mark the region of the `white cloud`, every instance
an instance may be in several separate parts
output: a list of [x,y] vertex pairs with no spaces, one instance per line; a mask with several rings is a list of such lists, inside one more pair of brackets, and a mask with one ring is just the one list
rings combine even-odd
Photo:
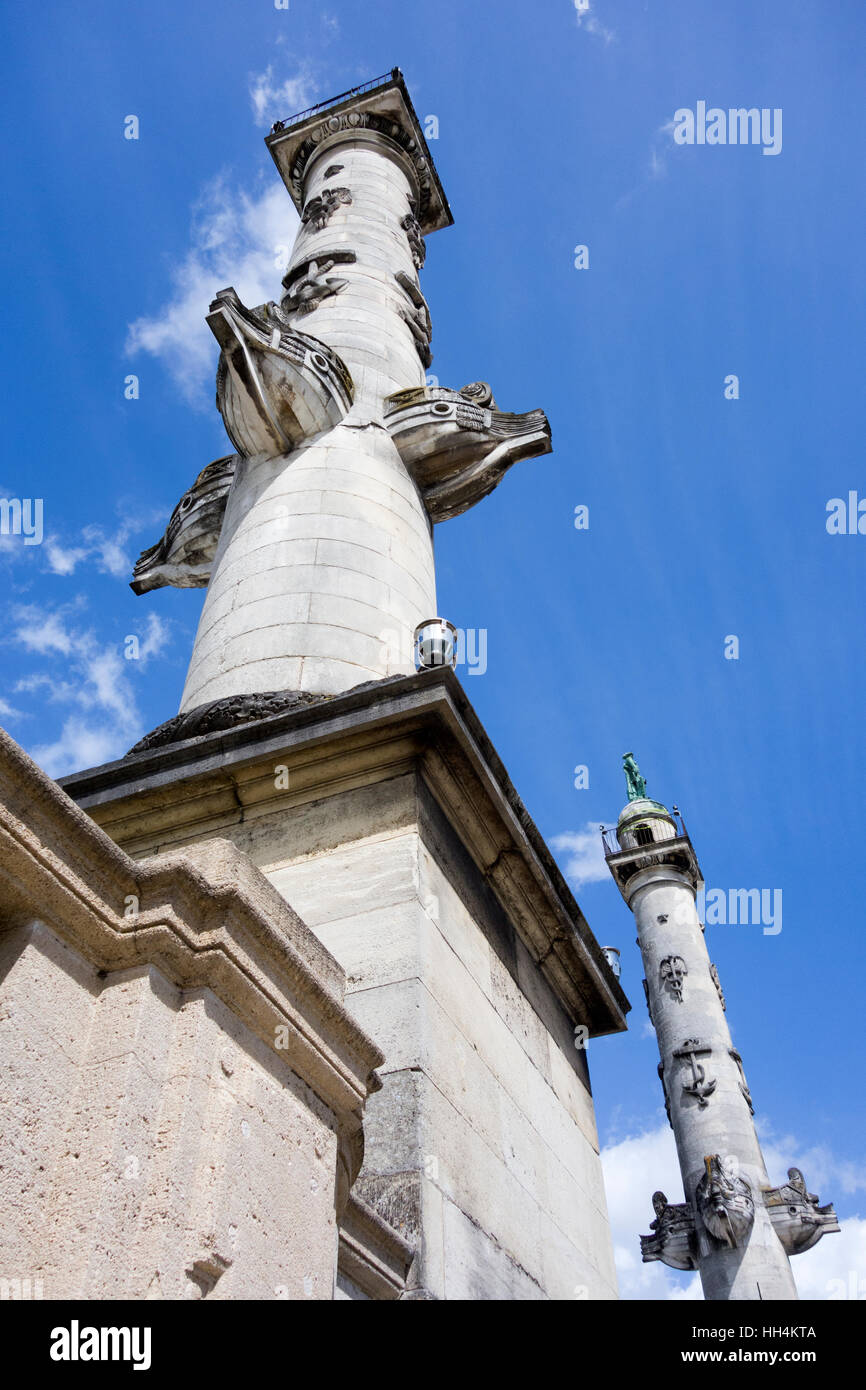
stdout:
[[563,873],[576,889],[587,883],[608,880],[609,874],[604,857],[601,836],[597,822],[587,822],[583,830],[559,834],[550,839],[549,843],[554,852],[564,855]]
[[648,172],[651,178],[656,179],[664,176],[667,171],[667,166],[665,156],[672,145],[674,126],[673,117],[659,127],[655,133],[651,146],[648,164]]
[[841,1233],[824,1236],[814,1248],[791,1262],[800,1299],[828,1300],[833,1301],[848,1299],[866,1300],[866,1218],[855,1216],[840,1219]]
[[63,546],[57,536],[47,536],[45,543],[45,550],[49,568],[52,573],[63,575],[71,575],[79,563],[86,559],[89,553],[88,548]]
[[642,192],[652,183],[664,178],[668,174],[667,155],[672,147],[673,139],[674,122],[672,117],[655,130],[652,136],[649,153],[639,179],[629,190],[618,198],[615,209],[620,210],[629,204],[635,196]]
[[30,749],[31,756],[53,777],[121,756],[143,731],[134,685],[138,674],[150,658],[158,655],[168,643],[169,625],[156,614],[150,613],[138,634],[138,659],[125,659],[123,637],[107,642],[89,629],[79,625],[82,605],[75,603],[52,610],[30,605],[13,610],[10,640],[28,651],[51,660],[50,670],[33,673],[17,682],[16,691],[39,695],[47,702],[71,707],[58,738]]
[[[653,1190],[662,1189],[672,1203],[683,1202],[683,1191],[672,1131],[666,1123],[602,1148],[601,1156],[621,1297],[625,1299],[701,1299],[699,1276],[669,1269],[660,1262],[642,1263],[638,1235],[649,1233],[654,1214],[651,1201]],[[866,1218],[856,1215],[841,1219],[842,1234],[825,1235],[813,1249],[791,1259],[795,1279],[801,1299],[838,1299],[855,1296],[866,1300]],[[802,1151],[794,1138],[786,1137],[777,1141],[761,1141],[771,1183],[784,1182],[788,1167],[796,1165],[803,1170],[809,1190],[819,1193],[822,1203],[866,1186],[861,1166],[835,1158],[825,1146]]]
[[41,654],[58,653],[64,655],[71,655],[73,648],[73,639],[63,619],[62,610],[55,612],[44,612],[32,605],[17,609],[14,614],[17,624],[14,634],[14,640],[24,646],[27,650]]
[[[836,1194],[852,1194],[859,1191],[866,1192],[866,1171],[862,1164],[836,1158],[826,1145],[817,1144],[804,1149],[796,1138],[790,1134],[777,1135],[771,1123],[759,1117],[757,1125],[771,1181],[782,1182],[789,1166],[795,1165],[803,1171],[811,1190],[820,1192],[832,1190]],[[822,1202],[831,1199],[822,1196]]]
[[602,1149],[601,1156],[620,1291],[622,1299],[643,1299],[702,1298],[698,1276],[673,1270],[659,1262],[642,1263],[638,1236],[650,1233],[650,1223],[655,1216],[651,1202],[653,1191],[662,1189],[673,1204],[683,1201],[681,1178],[672,1132],[666,1122],[657,1128],[625,1139]]
[[45,535],[38,545],[23,545],[20,536],[0,535],[0,553],[11,559],[41,557],[47,572],[62,576],[71,576],[82,563],[90,560],[100,572],[119,578],[129,577],[132,568],[133,558],[126,548],[126,543],[132,535],[157,519],[164,520],[160,512],[125,517],[111,532],[96,524],[85,526],[74,541],[53,531]]
[[249,77],[249,94],[256,125],[269,127],[276,121],[298,114],[312,105],[318,93],[317,85],[308,67],[304,64],[294,76],[289,76],[279,83],[274,76],[273,65],[269,64],[264,72]]
[[134,558],[125,548],[128,538],[144,524],[141,519],[121,523],[113,534],[107,534],[101,527],[94,525],[84,528],[80,536],[84,544],[66,545],[55,535],[49,535],[45,541],[45,552],[49,570],[55,574],[66,576],[73,574],[79,564],[92,559],[100,572],[109,574],[116,578],[130,577]]
[[71,715],[64,723],[61,735],[53,742],[35,747],[29,750],[32,757],[50,776],[59,777],[78,770],[96,767],[122,756],[132,739],[119,736],[114,728],[94,726],[78,715]]
[[275,178],[259,196],[230,186],[224,174],[218,177],[204,190],[192,213],[191,245],[180,264],[171,269],[172,288],[168,298],[155,314],[137,319],[129,328],[126,347],[129,353],[147,352],[161,360],[187,400],[204,409],[212,409],[218,348],[204,320],[216,291],[233,284],[243,302],[253,307],[277,296],[299,220],[285,187]]
[[574,7],[577,13],[577,24],[586,32],[598,37],[607,45],[616,39],[616,33],[602,24],[595,14],[588,0],[574,0]]

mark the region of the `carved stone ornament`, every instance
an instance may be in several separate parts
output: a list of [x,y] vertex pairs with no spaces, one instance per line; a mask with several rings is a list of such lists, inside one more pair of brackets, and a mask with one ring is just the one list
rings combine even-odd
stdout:
[[339,293],[348,282],[342,278],[330,276],[329,272],[338,264],[350,264],[356,261],[355,252],[329,252],[326,256],[305,261],[291,268],[283,278],[283,286],[287,290],[281,301],[281,307],[285,314],[311,314],[327,299]]
[[483,381],[476,381],[468,384],[460,388],[459,394],[474,404],[482,408],[486,408],[496,411],[497,407],[490,384]]
[[820,1206],[818,1196],[808,1192],[802,1172],[797,1167],[788,1168],[788,1182],[778,1187],[761,1188],[762,1196],[777,1235],[789,1255],[800,1253],[814,1246],[824,1234],[839,1232],[840,1228],[833,1204]]
[[726,1011],[726,1002],[723,990],[721,984],[717,968],[714,963],[710,963],[709,968],[710,975],[717,991],[723,1012]]
[[722,1245],[734,1248],[742,1246],[747,1239],[754,1220],[754,1199],[751,1188],[745,1179],[732,1173],[718,1154],[705,1157],[706,1170],[696,1189],[697,1208],[705,1227],[712,1237]]
[[660,960],[660,979],[662,986],[667,988],[671,996],[679,1003],[683,1003],[683,982],[688,973],[688,969],[682,957],[678,955],[672,955]]
[[673,1057],[687,1059],[689,1063],[691,1080],[683,1080],[683,1093],[697,1098],[700,1108],[706,1108],[709,1098],[716,1089],[716,1079],[707,1080],[705,1068],[697,1060],[698,1056],[710,1054],[712,1050],[710,1046],[698,1039],[689,1039],[678,1049],[674,1051]]
[[689,1204],[670,1205],[664,1192],[658,1191],[653,1194],[652,1203],[657,1216],[650,1224],[652,1234],[639,1236],[643,1262],[660,1261],[672,1268],[691,1270],[698,1268],[695,1246],[695,1225],[693,1212]]
[[316,231],[323,230],[338,207],[342,205],[348,205],[352,203],[352,197],[349,189],[344,187],[324,188],[321,193],[308,201],[304,208],[301,218],[302,223]]
[[418,486],[432,522],[438,522],[459,515],[491,492],[514,462],[551,452],[550,428],[544,412],[537,410],[522,414],[509,414],[476,405],[464,393],[441,387],[417,387],[395,393],[385,399],[385,422],[403,461]]
[[751,1114],[754,1115],[755,1111],[750,1092],[746,1079],[743,1066],[742,1057],[736,1049],[730,1048],[729,1053],[736,1064],[738,1069],[740,1078],[739,1083],[739,1088],[743,1096],[746,1101]]
[[[283,690],[230,696],[203,704],[169,719],[146,735],[129,751],[129,755],[140,753],[186,740],[233,729],[241,725],[286,713],[334,699],[335,695]],[[346,695],[372,688],[383,682],[374,680],[362,683],[341,694]],[[394,680],[393,676],[383,680]]]
[[669,1124],[673,1129],[672,1121],[670,1101],[664,1077],[664,1063],[659,1063],[657,1069],[658,1074],[663,1090],[665,1108],[667,1119]]
[[275,457],[292,451],[313,434],[335,427],[350,409],[354,390],[351,377],[343,361],[325,344],[290,327],[282,310],[273,303],[251,310],[245,308],[232,288],[222,291],[213,302],[207,321],[222,349],[217,374],[217,403],[229,437],[241,455]]
[[423,267],[426,257],[426,247],[417,216],[417,207],[410,199],[410,211],[402,218],[401,225],[406,234],[414,266],[418,271]]
[[233,454],[212,462],[198,476],[175,507],[163,536],[156,544],[143,551],[136,562],[131,587],[137,595],[162,587],[203,587],[207,585],[222,526],[228,494],[234,477],[237,455]]
[[336,176],[336,174],[342,171],[344,167],[342,164],[331,164],[324,172],[325,179]]
[[[414,210],[423,225],[429,221],[438,226],[436,200],[430,162],[411,128],[399,115],[395,107],[393,113],[382,114],[374,111],[345,111],[328,113],[313,127],[294,153],[289,171],[289,178],[296,206],[300,206],[307,166],[322,142],[342,133],[350,134],[362,130],[370,132],[395,146],[412,165],[420,194],[420,205]],[[274,123],[273,132],[277,133],[287,128],[290,123],[279,121]]]
[[427,302],[416,281],[403,271],[397,271],[395,278],[409,301],[409,308],[400,308],[401,316],[412,332],[418,354],[423,366],[427,368],[432,364],[433,358],[430,348],[432,333],[432,322]]

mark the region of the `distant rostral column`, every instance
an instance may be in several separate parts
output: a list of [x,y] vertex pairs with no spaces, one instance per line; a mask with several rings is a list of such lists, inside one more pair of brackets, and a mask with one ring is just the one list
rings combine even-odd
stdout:
[[788,1257],[811,1248],[825,1233],[840,1230],[832,1204],[821,1208],[797,1168],[788,1169],[788,1183],[771,1188],[753,1121],[754,1110],[741,1059],[727,1026],[725,1001],[716,968],[710,961],[696,907],[696,892],[703,878],[679,812],[646,797],[646,784],[631,752],[623,757],[629,799],[614,831],[602,829],[607,864],[636,921],[645,974],[644,989],[661,1056],[659,1069],[668,1117],[674,1131],[686,1202],[673,1206],[662,1191],[653,1194],[652,1234],[640,1237],[643,1261],[659,1260],[676,1269],[699,1270],[705,1297],[712,1300],[790,1300],[798,1298]]
[[217,403],[236,452],[207,466],[178,504],[162,539],[138,559],[132,588],[139,593],[167,584],[208,587],[181,704],[182,716],[215,703],[261,712],[295,700],[340,693],[366,681],[412,672],[414,630],[436,614],[432,525],[458,514],[490,492],[513,462],[550,451],[550,426],[540,409],[519,416],[501,413],[486,382],[474,382],[458,390],[425,385],[433,328],[418,276],[426,256],[424,235],[452,224],[451,213],[401,74],[396,68],[388,75],[274,126],[266,142],[301,218],[279,301],[247,309],[231,287],[216,294],[207,320],[222,349],[217,373]]

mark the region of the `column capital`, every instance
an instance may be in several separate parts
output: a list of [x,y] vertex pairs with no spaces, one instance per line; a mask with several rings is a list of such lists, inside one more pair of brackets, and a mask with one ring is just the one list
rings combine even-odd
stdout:
[[409,169],[417,190],[417,216],[422,235],[453,224],[453,218],[418,118],[399,68],[387,76],[349,91],[286,120],[277,120],[265,142],[298,211],[303,209],[305,176],[309,163],[316,155],[349,139],[362,139],[385,144]]

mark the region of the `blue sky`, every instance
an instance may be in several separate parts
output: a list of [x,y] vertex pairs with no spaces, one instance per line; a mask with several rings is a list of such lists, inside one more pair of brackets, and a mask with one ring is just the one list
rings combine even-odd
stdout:
[[[581,14],[571,0],[431,5],[244,1],[30,6],[17,0],[3,10],[6,230],[3,242],[5,439],[0,496],[44,499],[43,544],[0,535],[4,612],[0,720],[55,775],[121,755],[139,735],[176,712],[202,593],[165,590],[136,599],[127,586],[132,559],[158,537],[176,500],[205,463],[231,450],[212,402],[215,349],[203,320],[211,294],[231,282],[250,303],[274,296],[297,220],[262,141],[271,122],[400,64],[420,115],[439,117],[433,152],[456,225],[429,238],[423,285],[434,319],[434,374],[446,385],[489,379],[504,410],[546,409],[555,453],[516,467],[489,500],[436,530],[439,610],[460,627],[487,630],[487,670],[463,681],[528,808],[557,850],[597,937],[622,949],[624,986],[634,1005],[629,1034],[593,1043],[590,1058],[618,1242],[635,1247],[657,1185],[677,1199],[631,918],[598,861],[588,827],[614,820],[625,797],[620,754],[634,748],[654,796],[683,808],[709,886],[782,889],[783,930],[767,936],[759,924],[707,929],[777,1180],[792,1161],[850,1223],[794,1264],[804,1290],[820,1295],[828,1279],[853,1268],[866,1280],[863,1115],[862,757],[866,535],[828,535],[827,501],[865,488],[862,368],[866,195],[861,143],[866,14],[849,0],[822,8],[796,0],[684,5],[597,0]],[[675,145],[673,113],[697,104],[782,109],[783,147]],[[687,1283],[667,1271],[630,1269],[621,1258],[624,1292],[672,1292]],[[140,117],[140,139],[122,138],[127,115]],[[140,377],[140,399],[123,398],[127,374]],[[128,634],[140,638],[140,660],[123,659]],[[589,529],[573,527],[577,505],[589,506]],[[574,246],[588,246],[589,268],[575,269]],[[574,789],[576,765],[589,768],[589,788]],[[739,377],[739,400],[724,398],[728,375]],[[725,660],[725,638],[739,638],[739,659]]]

